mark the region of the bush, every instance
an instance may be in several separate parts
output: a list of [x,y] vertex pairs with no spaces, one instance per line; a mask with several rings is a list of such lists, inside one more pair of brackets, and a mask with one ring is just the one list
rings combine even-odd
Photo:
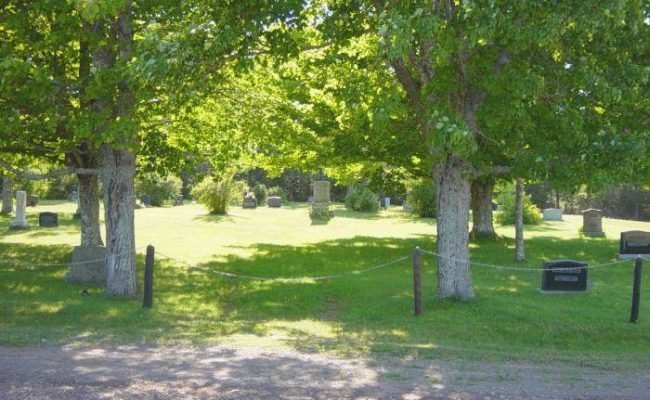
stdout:
[[[509,187],[497,197],[497,203],[503,206],[503,211],[496,216],[496,221],[503,225],[514,225],[516,221],[516,196],[514,191],[514,187]],[[542,221],[541,212],[532,202],[530,195],[523,195],[523,216],[524,224],[538,224]]]
[[413,212],[420,217],[431,218],[435,218],[437,213],[437,200],[436,187],[431,179],[420,179],[410,183],[408,186],[407,202],[411,205]]
[[248,191],[248,183],[243,180],[233,181],[232,188],[232,195],[229,202],[230,205],[240,206],[242,204],[242,200]]
[[220,178],[206,178],[192,189],[192,196],[201,204],[206,206],[211,214],[223,215],[227,213],[227,209],[234,199],[241,200],[241,195],[239,191],[240,185],[235,182],[232,175],[227,175]]
[[379,208],[378,196],[367,188],[362,186],[356,186],[353,192],[346,197],[345,202],[346,208],[356,211],[369,212],[376,212]]
[[275,186],[268,188],[268,189],[267,193],[269,197],[273,196],[277,196],[281,198],[286,201],[288,198],[288,194],[286,190],[279,186]]
[[255,197],[257,200],[258,204],[263,204],[267,196],[267,189],[265,185],[263,184],[259,184],[259,183],[254,186],[251,190],[255,195]]
[[146,176],[138,177],[136,181],[136,191],[140,197],[145,194],[149,196],[149,205],[158,207],[163,205],[164,203],[172,200],[173,198],[181,193],[182,183],[180,179],[172,176],[164,178],[157,175],[148,175]]

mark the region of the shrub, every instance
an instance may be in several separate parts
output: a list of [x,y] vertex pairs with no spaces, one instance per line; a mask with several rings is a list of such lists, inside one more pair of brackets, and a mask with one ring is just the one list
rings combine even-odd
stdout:
[[206,206],[211,214],[223,215],[227,213],[227,209],[234,199],[240,200],[239,185],[235,183],[232,175],[227,175],[219,178],[206,178],[192,189],[192,196],[200,203]]
[[407,202],[411,205],[413,212],[420,217],[431,218],[435,218],[437,211],[437,202],[436,187],[431,179],[420,179],[410,183],[408,186]]
[[312,222],[323,222],[325,223],[332,219],[334,215],[333,211],[329,210],[328,206],[321,206],[317,207],[313,207],[310,211],[309,215]]
[[[503,206],[503,211],[496,216],[496,221],[503,225],[514,225],[516,221],[516,196],[512,187],[509,187],[497,197],[497,203]],[[542,221],[541,212],[532,202],[530,195],[523,195],[523,216],[524,224],[538,224]]]
[[288,195],[287,191],[283,188],[279,186],[275,186],[268,188],[268,189],[267,193],[269,197],[272,196],[276,196],[280,197],[284,200],[286,201],[288,199]]
[[263,204],[267,196],[267,189],[265,185],[263,184],[259,184],[259,183],[254,186],[251,190],[255,195],[255,197],[257,200],[258,204]]
[[136,180],[136,192],[140,195],[145,194],[149,196],[149,204],[152,206],[161,206],[166,202],[170,201],[177,195],[181,194],[182,183],[180,179],[172,176],[163,178],[157,175],[148,175],[140,177]]
[[379,204],[377,195],[371,191],[366,187],[362,186],[356,186],[353,192],[348,195],[345,200],[346,208],[356,211],[371,212],[376,212],[379,208]]
[[248,193],[248,183],[243,180],[233,181],[232,188],[232,195],[228,204],[237,206],[242,204],[242,200],[244,196]]

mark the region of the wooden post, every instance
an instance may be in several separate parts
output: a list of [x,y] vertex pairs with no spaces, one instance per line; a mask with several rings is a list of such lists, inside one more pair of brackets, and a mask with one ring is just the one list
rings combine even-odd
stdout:
[[413,253],[413,273],[414,295],[414,308],[415,316],[419,316],[422,311],[422,304],[421,273],[421,269],[420,250],[417,245]]
[[632,323],[637,323],[638,319],[640,300],[640,292],[642,269],[642,259],[640,256],[636,258],[634,273],[634,280],[632,298],[632,303],[630,321]]
[[146,249],[146,258],[144,276],[144,285],[143,308],[151,308],[153,300],[153,278],[154,256],[154,246],[148,245]]

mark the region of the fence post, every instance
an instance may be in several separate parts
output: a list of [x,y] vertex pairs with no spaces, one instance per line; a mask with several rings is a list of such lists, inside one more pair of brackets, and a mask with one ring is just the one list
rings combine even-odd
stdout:
[[153,278],[154,256],[154,246],[148,245],[146,249],[146,257],[144,275],[144,285],[143,308],[151,308],[153,300]]
[[413,273],[414,295],[414,308],[415,316],[419,316],[422,311],[422,305],[421,272],[420,248],[417,245],[413,253]]
[[642,269],[642,259],[640,256],[636,258],[634,273],[634,280],[632,296],[632,303],[630,321],[632,323],[637,323],[638,319],[640,300],[640,292]]

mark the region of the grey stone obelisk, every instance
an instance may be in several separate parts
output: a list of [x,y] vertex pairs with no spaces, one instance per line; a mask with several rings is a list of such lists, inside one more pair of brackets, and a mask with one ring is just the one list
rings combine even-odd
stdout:
[[27,196],[25,191],[16,191],[16,208],[15,217],[11,224],[10,229],[27,229],[28,227],[26,216],[26,200]]

